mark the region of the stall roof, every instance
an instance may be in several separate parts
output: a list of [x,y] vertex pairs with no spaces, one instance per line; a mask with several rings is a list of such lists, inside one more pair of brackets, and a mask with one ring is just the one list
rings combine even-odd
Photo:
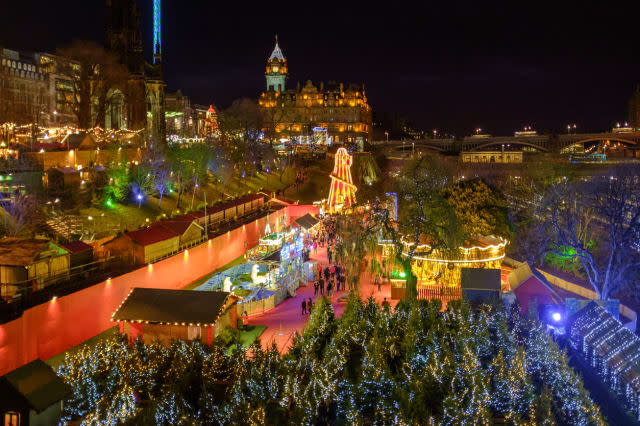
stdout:
[[171,231],[178,235],[182,235],[192,226],[202,229],[202,227],[196,223],[191,221],[185,220],[166,220],[153,223],[150,228],[162,227]]
[[59,377],[54,372],[49,366],[40,359],[37,359],[6,374],[3,378],[12,388],[26,400],[30,407],[40,413],[52,405],[66,398],[73,390]]
[[130,322],[141,321],[147,321],[151,323],[162,323],[171,324],[175,323],[214,324],[222,312],[230,293],[225,292],[157,289],[149,288],[134,288],[111,318],[115,321],[126,321]]
[[93,249],[94,248],[90,245],[80,240],[76,240],[78,241],[73,241],[66,244],[62,245],[63,248],[71,253],[78,253],[88,251],[92,251]]
[[45,239],[27,239],[12,237],[7,237],[0,240],[0,265],[15,266],[27,266],[32,264],[36,259],[51,256],[68,254],[68,252],[54,244],[50,241]]
[[312,228],[319,223],[319,220],[309,213],[305,215],[295,220],[295,221],[300,227],[308,230]]
[[179,234],[167,228],[159,226],[155,226],[125,233],[133,240],[133,241],[144,246],[153,244],[179,236]]
[[462,290],[480,290],[501,291],[501,269],[461,268],[461,284]]

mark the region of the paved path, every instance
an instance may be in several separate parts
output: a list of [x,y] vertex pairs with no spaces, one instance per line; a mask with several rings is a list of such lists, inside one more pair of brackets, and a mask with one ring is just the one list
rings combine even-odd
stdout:
[[[263,347],[269,347],[275,342],[280,352],[286,351],[290,345],[293,335],[295,331],[302,332],[309,318],[309,314],[302,316],[301,311],[302,300],[312,299],[315,305],[316,299],[313,286],[310,282],[308,286],[302,286],[298,289],[294,298],[287,298],[276,307],[264,313],[253,315],[248,319],[248,323],[254,325],[266,325],[267,328],[260,337]],[[390,300],[390,284],[383,284],[379,293],[377,287],[372,284],[373,280],[369,271],[361,275],[359,290],[362,298],[365,299],[372,295],[380,305],[385,297],[394,307],[397,301]],[[336,316],[340,317],[346,305],[337,302],[338,297],[348,293],[344,291],[336,292],[334,291],[330,299],[334,307]],[[326,248],[318,248],[317,254],[311,254],[311,259],[320,263],[324,268],[328,263]]]
[[[287,298],[276,307],[266,312],[250,316],[247,324],[268,326],[259,338],[264,348],[270,347],[272,343],[276,344],[280,352],[286,352],[290,346],[294,332],[302,333],[309,318],[309,314],[302,316],[301,311],[302,300],[312,299],[316,303],[313,286],[310,282],[308,286],[302,286],[298,289],[294,298]],[[360,276],[359,292],[363,300],[372,295],[380,306],[385,297],[393,308],[399,301],[390,299],[390,284],[386,283],[381,286],[381,292],[373,283],[373,276],[367,271]],[[338,297],[349,292],[341,291],[336,294],[335,290],[330,299],[333,305],[336,316],[340,317],[345,308],[345,304],[337,302]],[[325,267],[328,263],[326,248],[318,248],[317,254],[309,256]],[[503,267],[501,277],[504,285],[510,268]]]

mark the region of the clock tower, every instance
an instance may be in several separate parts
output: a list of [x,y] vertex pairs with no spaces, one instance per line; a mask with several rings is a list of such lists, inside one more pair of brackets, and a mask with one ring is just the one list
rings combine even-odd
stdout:
[[287,62],[278,44],[278,40],[276,35],[276,43],[273,51],[267,62],[265,77],[266,77],[266,81],[267,91],[274,91],[281,92],[285,90],[285,84],[288,73]]

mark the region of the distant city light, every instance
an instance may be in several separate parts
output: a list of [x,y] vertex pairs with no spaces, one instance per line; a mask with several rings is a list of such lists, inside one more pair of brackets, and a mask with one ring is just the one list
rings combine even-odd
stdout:
[[562,317],[562,315],[558,312],[554,312],[552,315],[552,319],[556,322],[557,322],[561,321]]

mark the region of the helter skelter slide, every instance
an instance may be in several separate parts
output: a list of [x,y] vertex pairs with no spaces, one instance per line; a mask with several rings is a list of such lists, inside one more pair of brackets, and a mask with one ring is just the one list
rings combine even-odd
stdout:
[[328,210],[330,214],[349,209],[356,201],[355,193],[358,189],[353,183],[350,168],[354,158],[349,154],[345,148],[339,148],[335,155],[335,162],[333,171],[330,175],[331,179],[331,184],[328,202]]

